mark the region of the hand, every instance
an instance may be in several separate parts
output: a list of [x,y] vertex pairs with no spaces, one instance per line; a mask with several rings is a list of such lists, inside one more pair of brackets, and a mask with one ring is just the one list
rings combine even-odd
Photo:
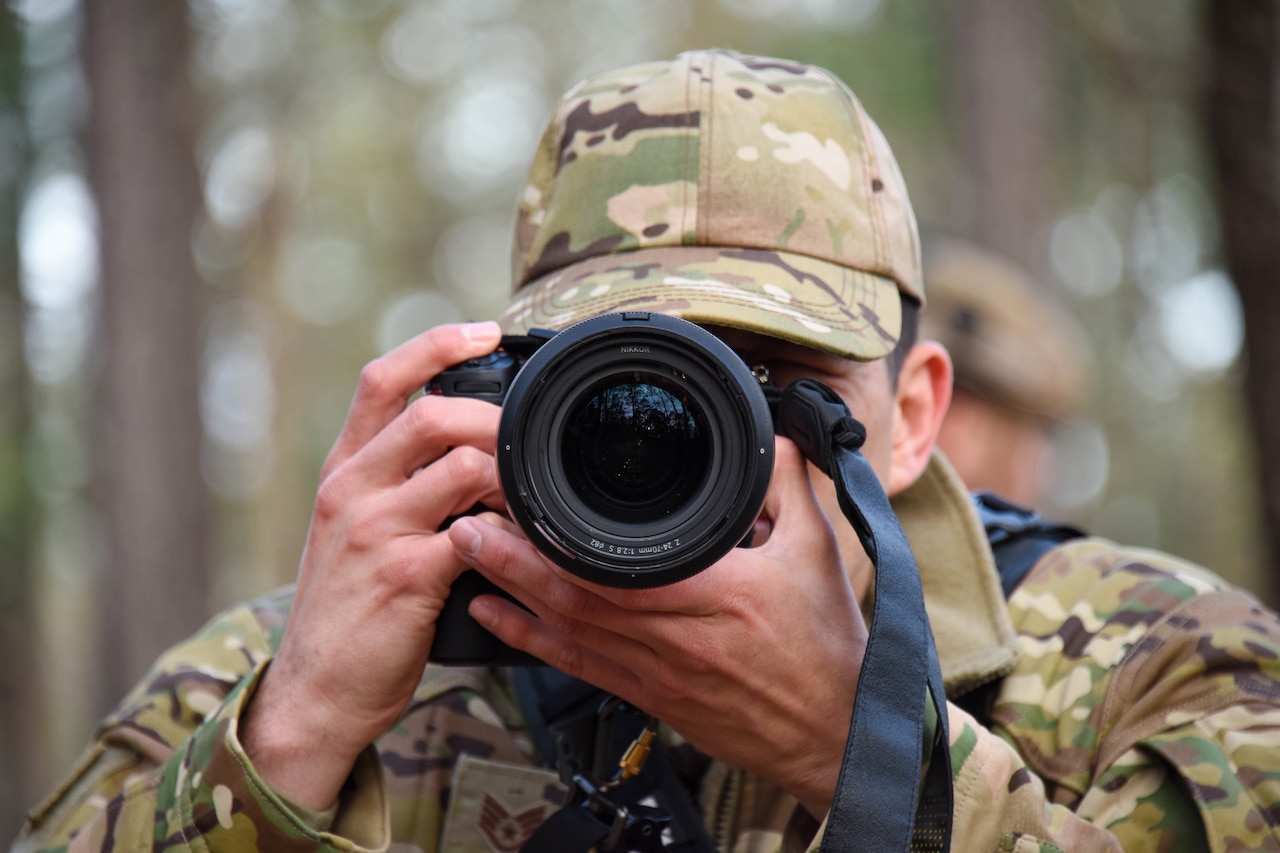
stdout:
[[503,507],[493,456],[500,408],[477,400],[425,396],[406,404],[423,383],[446,367],[493,351],[501,335],[495,323],[435,327],[365,367],[343,429],[324,465],[290,618],[281,644],[241,724],[241,738],[260,775],[279,792],[305,806],[322,810],[331,804],[360,751],[380,735],[399,717],[411,698],[425,666],[437,619],[454,578],[465,568],[440,526],[444,520],[481,502],[492,507]]
[[625,590],[593,585],[557,568],[524,539],[476,519],[459,520],[448,533],[460,556],[530,607],[539,619],[496,597],[476,598],[469,612],[500,638],[663,719],[701,750],[730,764],[760,774],[794,794],[815,816],[825,814],[833,797],[868,635],[830,524],[813,493],[808,467],[793,443],[779,437],[773,478],[763,514],[772,527],[759,547],[735,550],[710,568],[681,583],[647,590]]

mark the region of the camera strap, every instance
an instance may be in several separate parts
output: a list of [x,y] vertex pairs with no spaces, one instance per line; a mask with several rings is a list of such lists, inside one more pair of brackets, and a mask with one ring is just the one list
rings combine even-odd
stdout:
[[801,378],[786,388],[774,409],[779,432],[794,441],[809,460],[834,480],[841,510],[853,526],[875,569],[875,592],[867,644],[839,778],[820,851],[947,851],[950,847],[953,796],[945,692],[915,557],[874,471],[860,449],[866,438],[865,427],[851,416],[841,397],[819,381]]

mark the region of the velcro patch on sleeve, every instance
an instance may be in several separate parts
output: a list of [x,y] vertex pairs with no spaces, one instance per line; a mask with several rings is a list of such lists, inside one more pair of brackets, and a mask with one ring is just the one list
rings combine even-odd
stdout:
[[568,793],[555,772],[542,769],[486,760],[463,754],[458,762],[443,833],[441,853],[516,853],[537,828],[563,804]]

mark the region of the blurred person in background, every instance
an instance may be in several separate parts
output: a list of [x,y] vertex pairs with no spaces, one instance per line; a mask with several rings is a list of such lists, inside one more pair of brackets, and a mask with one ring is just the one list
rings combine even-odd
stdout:
[[1089,360],[1085,336],[1073,316],[1016,264],[996,253],[958,239],[938,238],[924,245],[924,274],[930,302],[921,319],[921,336],[942,343],[951,356],[954,373],[952,400],[937,442],[964,482],[974,491],[988,491],[1025,508],[1039,507],[1053,472],[1052,436],[1057,425],[1081,412],[1087,397]]

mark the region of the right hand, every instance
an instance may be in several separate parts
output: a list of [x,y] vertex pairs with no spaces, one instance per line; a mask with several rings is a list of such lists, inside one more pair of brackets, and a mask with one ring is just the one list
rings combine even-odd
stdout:
[[500,408],[477,400],[429,395],[407,403],[424,382],[451,365],[492,352],[501,338],[496,323],[437,326],[365,366],[343,429],[324,465],[292,609],[283,639],[241,723],[241,739],[257,771],[275,790],[303,806],[321,811],[331,805],[359,753],[394,723],[410,701],[427,660],[439,614],[454,580],[465,569],[440,524],[480,502],[495,509],[504,506],[493,458]]
[[496,596],[477,596],[468,612],[502,641],[621,698],[666,722],[692,745],[722,762],[766,778],[795,796],[815,816],[826,814],[834,797],[868,636],[846,558],[867,560],[866,553],[842,554],[835,528],[815,490],[810,467],[792,440],[775,438],[775,466],[762,512],[764,543],[748,548],[735,548],[709,568],[678,583],[642,590],[592,584],[559,567],[508,526],[461,518],[448,532],[460,556],[524,604],[528,611]]

